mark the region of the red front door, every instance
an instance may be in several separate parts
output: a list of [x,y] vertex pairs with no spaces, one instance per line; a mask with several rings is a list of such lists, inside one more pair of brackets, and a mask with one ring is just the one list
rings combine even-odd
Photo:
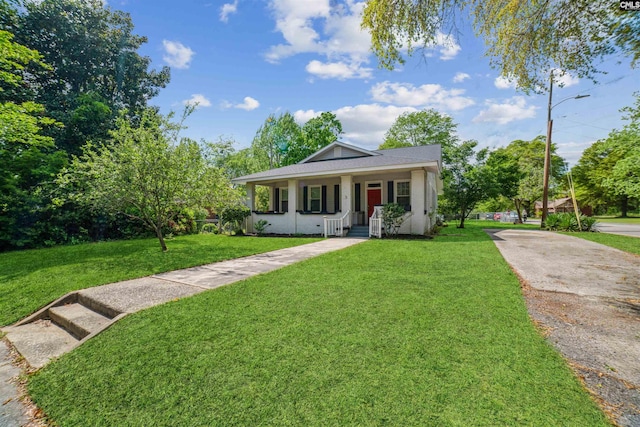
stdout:
[[373,189],[367,189],[367,195],[368,213],[367,217],[370,218],[373,213],[375,205],[380,205],[382,201],[381,192],[381,188],[375,188]]

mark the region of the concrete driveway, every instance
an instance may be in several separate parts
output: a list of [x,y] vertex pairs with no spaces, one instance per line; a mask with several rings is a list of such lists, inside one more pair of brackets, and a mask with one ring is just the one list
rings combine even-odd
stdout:
[[624,426],[640,426],[640,302],[640,257],[576,237],[536,230],[487,230],[505,259],[521,279],[528,309],[535,322],[541,327],[547,338],[565,357],[576,373],[593,393],[600,398],[603,408],[610,413]]

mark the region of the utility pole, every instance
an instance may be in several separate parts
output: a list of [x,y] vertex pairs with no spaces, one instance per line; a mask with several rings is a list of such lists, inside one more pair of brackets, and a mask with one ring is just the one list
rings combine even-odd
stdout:
[[541,228],[546,229],[546,223],[548,207],[549,174],[552,130],[552,121],[551,117],[552,103],[553,79],[553,71],[551,71],[550,75],[548,107],[547,124],[547,132],[545,150],[543,180],[543,194],[542,207]]
[[542,206],[541,229],[546,229],[546,224],[548,205],[549,180],[551,161],[551,145],[553,121],[551,118],[551,113],[553,108],[561,103],[570,99],[579,99],[588,97],[591,95],[579,95],[565,98],[552,106],[553,77],[553,71],[551,71],[550,76],[548,105],[547,126],[547,132],[545,148],[544,168],[543,177],[543,195]]

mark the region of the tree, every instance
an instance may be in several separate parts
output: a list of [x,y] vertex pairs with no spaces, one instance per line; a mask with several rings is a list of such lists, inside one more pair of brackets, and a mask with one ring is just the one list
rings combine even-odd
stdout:
[[290,141],[282,160],[282,165],[289,165],[297,163],[311,155],[320,149],[336,141],[342,132],[342,124],[332,112],[322,112],[320,116],[312,118],[302,126],[301,130],[296,139]]
[[145,109],[141,116],[139,125],[135,128],[123,113],[119,118],[116,129],[110,133],[113,139],[110,143],[100,146],[87,145],[81,157],[75,158],[69,170],[60,177],[59,184],[75,189],[71,194],[75,199],[96,209],[121,212],[142,223],[156,234],[163,251],[167,250],[162,230],[181,209],[213,206],[226,199],[230,188],[229,182],[220,170],[208,164],[200,146],[194,141],[178,136],[182,125],[171,121],[172,116],[164,118],[152,109]]
[[576,166],[572,170],[572,174],[577,187],[576,191],[581,199],[586,201],[596,207],[604,207],[616,205],[620,211],[622,216],[626,218],[630,203],[634,200],[640,200],[640,148],[640,130],[637,123],[632,123],[619,131],[613,130],[606,139],[597,141],[584,151]]
[[257,131],[251,145],[252,150],[260,171],[271,169],[283,166],[283,160],[286,155],[288,148],[300,137],[301,129],[291,113],[287,112],[277,117],[271,113],[264,123]]
[[488,149],[482,149],[476,152],[475,148],[478,143],[472,140],[463,142],[452,149],[450,162],[443,174],[444,180],[444,199],[441,207],[445,210],[456,213],[459,219],[458,228],[464,228],[464,220],[480,201],[497,196],[499,191],[495,170],[487,165]]
[[[523,209],[531,213],[531,203],[542,198],[542,188],[544,164],[545,136],[539,136],[530,141],[518,140],[513,141],[506,147],[500,148],[490,153],[488,160],[488,165],[495,169],[499,178],[500,194],[511,199],[521,222]],[[556,154],[556,146],[552,143],[551,152],[551,194],[554,194],[565,173],[564,159]]]
[[24,69],[30,64],[44,68],[48,67],[41,61],[41,55],[37,52],[13,41],[13,34],[0,30],[0,250],[33,245],[38,236],[35,225],[40,219],[47,201],[42,192],[42,183],[51,180],[66,161],[66,154],[55,150],[53,138],[43,135],[43,130],[61,125],[54,120],[44,115],[44,106],[31,101],[13,102],[16,88],[20,88],[24,82]]
[[35,101],[44,105],[48,114],[65,125],[64,130],[53,133],[57,146],[71,153],[79,153],[82,145],[88,140],[98,143],[105,141],[108,137],[106,130],[112,129],[120,110],[127,109],[133,117],[146,107],[148,100],[156,95],[168,83],[170,75],[167,66],[159,71],[149,70],[150,58],[139,55],[137,51],[147,40],[143,37],[133,34],[133,24],[129,15],[120,11],[112,11],[99,0],[45,0],[25,2],[24,7],[14,13],[15,19],[0,22],[15,27],[16,41],[39,52],[51,68],[44,70],[40,68],[28,68],[31,74],[30,87],[35,95]]
[[443,149],[455,145],[458,140],[456,133],[457,125],[454,123],[452,118],[433,109],[428,109],[416,112],[406,112],[399,116],[385,135],[385,139],[378,149],[400,148],[403,147],[437,144],[442,145]]
[[582,77],[594,79],[599,72],[595,64],[607,55],[619,54],[631,57],[635,66],[640,56],[640,20],[634,11],[620,11],[618,3],[596,2],[588,0],[528,1],[474,0],[469,1],[455,0],[369,0],[363,12],[362,27],[371,32],[373,50],[383,67],[391,68],[397,63],[403,63],[402,51],[406,46],[408,54],[412,54],[417,47],[429,48],[437,44],[446,35],[457,35],[460,19],[466,15],[471,19],[475,35],[484,39],[491,65],[499,70],[501,75],[513,80],[526,92],[538,90],[546,85],[550,70],[555,68]]

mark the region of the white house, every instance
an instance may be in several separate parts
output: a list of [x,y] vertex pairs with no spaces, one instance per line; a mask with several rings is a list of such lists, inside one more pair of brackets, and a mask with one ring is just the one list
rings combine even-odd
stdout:
[[[441,170],[441,145],[434,145],[371,151],[341,142],[336,141],[296,164],[236,178],[233,182],[246,185],[248,198],[247,202],[252,213],[248,222],[248,231],[254,231],[253,224],[262,219],[268,221],[267,233],[345,235],[347,230],[362,226],[369,226],[369,235],[380,236],[379,207],[386,203],[394,202],[405,206],[407,217],[400,230],[402,234],[424,234],[430,231],[435,223],[438,194],[442,191]],[[258,184],[269,188],[269,210],[255,211],[255,188]]]

